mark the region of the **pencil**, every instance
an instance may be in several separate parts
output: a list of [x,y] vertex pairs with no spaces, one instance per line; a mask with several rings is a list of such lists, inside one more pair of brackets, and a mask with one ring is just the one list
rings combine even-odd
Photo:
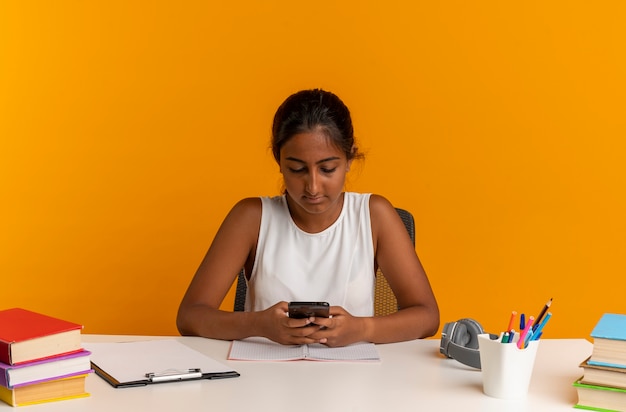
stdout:
[[541,336],[543,329],[550,318],[551,318],[552,314],[553,313],[549,312],[547,314],[541,323],[534,331],[533,336],[533,340],[538,340]]
[[540,313],[536,319],[534,323],[533,328],[536,329],[543,318],[548,309],[550,308],[553,298],[550,298],[546,304],[545,304]]

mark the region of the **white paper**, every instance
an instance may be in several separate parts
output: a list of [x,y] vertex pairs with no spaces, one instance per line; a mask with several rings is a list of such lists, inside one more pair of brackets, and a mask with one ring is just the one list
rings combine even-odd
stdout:
[[203,374],[210,373],[229,372],[233,369],[173,339],[158,339],[160,340],[104,343],[84,343],[83,346],[91,352],[91,361],[101,369],[122,383],[145,380],[147,373],[161,374],[200,368]]

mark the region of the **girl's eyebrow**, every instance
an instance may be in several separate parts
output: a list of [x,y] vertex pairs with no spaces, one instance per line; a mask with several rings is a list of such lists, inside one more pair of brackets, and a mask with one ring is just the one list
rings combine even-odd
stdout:
[[[336,156],[335,156],[327,158],[323,159],[322,159],[316,162],[316,164],[319,164],[324,163],[330,161],[336,160],[340,160],[340,157]],[[293,157],[286,157],[285,160],[288,160],[300,163],[306,163],[306,162],[300,159]]]

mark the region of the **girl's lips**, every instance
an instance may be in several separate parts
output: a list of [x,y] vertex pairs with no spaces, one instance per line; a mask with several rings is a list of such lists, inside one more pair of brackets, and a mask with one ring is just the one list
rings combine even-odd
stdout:
[[304,199],[305,199],[307,203],[315,204],[320,203],[323,199],[323,197],[313,197],[305,196]]

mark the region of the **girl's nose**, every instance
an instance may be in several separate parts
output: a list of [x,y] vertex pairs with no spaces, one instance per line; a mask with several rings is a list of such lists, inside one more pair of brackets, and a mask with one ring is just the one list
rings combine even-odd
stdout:
[[319,189],[318,187],[319,183],[318,184],[319,180],[316,173],[310,173],[307,180],[305,189],[308,194],[313,195],[317,194]]

